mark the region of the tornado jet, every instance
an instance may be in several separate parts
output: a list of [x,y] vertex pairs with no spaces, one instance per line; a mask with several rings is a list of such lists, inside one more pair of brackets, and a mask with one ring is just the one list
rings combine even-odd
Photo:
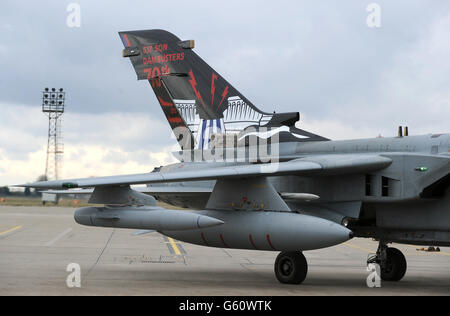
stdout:
[[[91,193],[90,202],[105,206],[80,208],[75,213],[75,219],[79,224],[91,226],[152,230],[184,242],[210,247],[280,252],[274,264],[276,278],[283,284],[300,284],[306,279],[308,267],[304,252],[340,244],[354,237],[372,238],[380,242],[377,252],[367,262],[380,264],[382,280],[401,281],[407,270],[407,260],[398,249],[391,247],[392,242],[450,247],[450,134],[434,134],[410,136],[408,130],[400,127],[396,137],[336,141],[301,129],[299,113],[264,112],[243,95],[194,52],[195,41],[182,40],[164,29],[118,32],[124,47],[121,55],[130,60],[139,80],[147,80],[180,146],[177,156],[179,163],[156,168],[150,173],[40,182],[22,185],[55,193]],[[157,207],[157,200],[186,210],[168,210]],[[145,188],[133,189],[131,185],[146,184]]]

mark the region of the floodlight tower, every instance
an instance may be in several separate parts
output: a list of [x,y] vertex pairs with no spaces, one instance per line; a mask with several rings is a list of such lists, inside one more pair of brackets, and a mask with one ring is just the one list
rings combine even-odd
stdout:
[[62,158],[64,148],[61,133],[61,117],[64,112],[65,93],[61,87],[58,91],[54,88],[50,89],[46,87],[43,92],[42,101],[42,112],[47,115],[49,119],[47,155],[45,174],[48,180],[55,180],[59,177],[61,168]]

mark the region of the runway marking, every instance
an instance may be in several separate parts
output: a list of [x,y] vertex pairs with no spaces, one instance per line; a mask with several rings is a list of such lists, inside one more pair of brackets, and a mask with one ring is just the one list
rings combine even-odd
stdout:
[[359,246],[346,242],[342,244],[352,247],[353,248],[355,248],[361,250],[365,252],[371,253],[372,254],[376,254],[376,252],[373,252],[373,251]]
[[186,254],[186,252],[183,248],[181,244],[181,242],[176,241],[172,238],[164,236],[165,243],[167,246],[171,254],[174,254],[180,256]]
[[44,245],[47,247],[48,247],[52,245],[62,238],[66,235],[70,233],[73,229],[71,228],[69,228],[64,231],[51,240]]
[[0,232],[0,236],[2,236],[17,230],[23,227],[21,225],[17,225],[19,226],[16,226],[12,228],[2,232]]
[[176,255],[181,255],[181,251],[180,250],[172,238],[169,237],[168,239],[171,246],[174,250]]

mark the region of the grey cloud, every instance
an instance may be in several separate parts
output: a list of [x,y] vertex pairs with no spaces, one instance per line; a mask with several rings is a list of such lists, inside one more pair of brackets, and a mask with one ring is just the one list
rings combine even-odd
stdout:
[[[147,113],[137,113],[108,112],[103,114],[97,113],[65,113],[62,117],[62,136],[65,144],[74,148],[79,147],[79,151],[67,153],[69,160],[76,160],[90,154],[83,149],[85,145],[108,149],[113,148],[119,148],[123,151],[130,154],[127,159],[133,160],[144,163],[145,159],[141,157],[143,152],[149,153],[160,152],[172,144],[177,144],[168,125],[163,118],[153,117]],[[17,104],[9,105],[0,103],[1,112],[0,119],[0,149],[6,158],[14,160],[26,160],[29,153],[45,148],[47,141],[48,118],[40,111],[40,107],[33,108]],[[135,158],[133,154],[137,155],[141,158]]]
[[131,113],[113,112],[102,114],[85,114],[67,113],[64,119],[64,140],[74,145],[79,144],[100,145],[106,147],[113,147],[119,145],[124,151],[134,151],[144,149],[149,152],[156,151],[162,147],[175,142],[172,132],[162,113],[156,119],[147,113],[141,113],[137,112]]
[[[433,34],[436,23],[446,18],[450,8],[449,1],[376,1],[382,7],[382,28],[370,29],[365,25],[367,3],[356,0],[341,2],[330,1],[310,2],[288,1],[265,2],[257,1],[228,1],[219,3],[211,1],[173,1],[169,7],[164,1],[135,1],[131,3],[113,3],[106,1],[80,1],[83,25],[78,29],[70,29],[65,24],[67,3],[47,0],[38,2],[20,1],[3,1],[0,16],[2,23],[0,102],[11,102],[39,106],[41,89],[46,86],[63,86],[68,92],[67,113],[103,113],[112,112],[145,113],[163,122],[164,118],[148,83],[144,81],[137,82],[134,71],[128,60],[121,58],[121,43],[117,34],[119,30],[158,28],[168,29],[184,39],[195,39],[198,53],[252,101],[266,111],[299,111],[314,120],[338,120],[358,127],[367,126],[386,132],[400,122],[406,121],[425,129],[436,125],[434,115],[448,108],[448,70],[438,64],[448,65],[448,55],[429,55],[423,46]],[[429,67],[434,77],[440,78],[440,84],[426,83],[424,67]],[[421,113],[420,120],[415,118],[419,109],[430,106],[434,113]],[[108,137],[99,130],[88,137],[97,141],[101,137]],[[69,139],[76,139],[76,128],[66,133]],[[406,60],[412,56],[419,60],[419,64]],[[145,133],[136,143],[145,143]],[[409,95],[404,90],[409,88],[415,92]],[[449,42],[445,32],[441,41]],[[82,122],[75,127],[82,129]],[[169,131],[166,128],[159,136]]]
[[119,164],[123,164],[131,162],[134,162],[140,165],[159,164],[156,160],[151,157],[149,151],[143,150],[138,150],[131,152],[127,153],[114,149],[110,149],[102,159],[102,162],[109,163]]

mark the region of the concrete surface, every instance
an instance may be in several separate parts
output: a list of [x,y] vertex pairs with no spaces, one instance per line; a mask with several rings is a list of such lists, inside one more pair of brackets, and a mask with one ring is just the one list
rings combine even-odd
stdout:
[[[174,241],[156,233],[134,236],[130,230],[84,227],[75,223],[73,219],[74,208],[40,207],[22,207],[0,206],[0,295],[218,295],[425,295],[450,294],[450,248],[441,248],[441,253],[429,253],[416,250],[416,246],[394,245],[403,251],[408,261],[408,271],[404,279],[397,283],[382,282],[382,288],[369,289],[366,285],[367,272],[365,262],[370,251],[376,251],[377,243],[367,239],[356,239],[344,244],[327,249],[305,252],[309,265],[308,277],[303,285],[283,285],[278,283],[273,272],[273,264],[277,253],[208,248]],[[68,288],[66,284],[67,273],[66,268],[69,263],[78,263],[81,268],[81,288]]]

